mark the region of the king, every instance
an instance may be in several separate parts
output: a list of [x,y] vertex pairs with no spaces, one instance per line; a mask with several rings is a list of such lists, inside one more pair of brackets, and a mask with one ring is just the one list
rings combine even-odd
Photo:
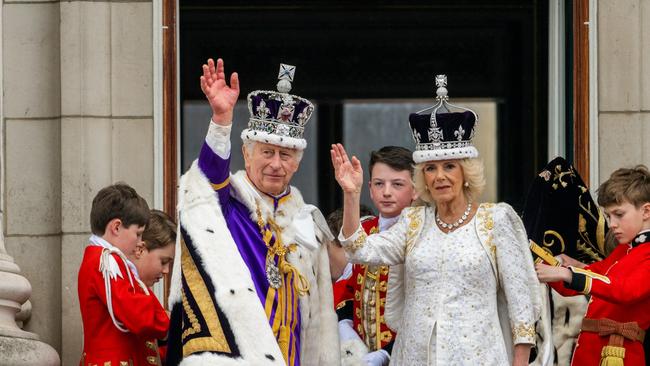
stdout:
[[289,93],[295,70],[293,66],[281,64],[277,91],[255,91],[248,94],[249,125],[242,133],[245,170],[230,174],[231,145],[230,140],[233,111],[239,95],[238,74],[232,73],[229,86],[226,82],[223,60],[209,60],[203,67],[201,87],[212,109],[212,117],[200,155],[180,181],[178,207],[181,239],[177,246],[169,302],[172,308],[167,365],[336,365],[340,363],[336,315],[334,314],[327,245],[333,238],[321,213],[316,207],[305,203],[299,191],[289,184],[300,163],[307,142],[303,137],[304,129],[314,109],[313,103]]

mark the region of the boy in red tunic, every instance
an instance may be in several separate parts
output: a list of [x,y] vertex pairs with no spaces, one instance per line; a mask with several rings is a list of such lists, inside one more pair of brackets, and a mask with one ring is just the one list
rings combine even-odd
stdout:
[[148,288],[139,278],[136,267],[127,257],[134,256],[137,245],[141,242],[145,225],[149,218],[149,208],[144,199],[138,195],[134,189],[122,182],[102,189],[93,200],[90,217],[92,233],[90,243],[85,250],[78,276],[78,292],[84,332],[84,347],[80,366],[136,366],[160,363],[158,359],[147,357],[147,349],[154,351],[144,340],[165,338],[169,324],[169,318],[155,296],[149,294]]
[[618,169],[598,188],[598,204],[604,208],[609,225],[619,244],[609,256],[602,261],[586,266],[568,257],[564,257],[568,267],[554,267],[543,264],[535,265],[541,282],[550,282],[552,287],[563,295],[589,294],[591,297],[576,345],[572,365],[581,366],[645,365],[643,345],[645,331],[650,325],[650,173],[646,167],[641,165],[631,169]]
[[[371,366],[382,366],[388,364],[396,334],[385,323],[384,316],[389,270],[389,266],[372,266],[357,264],[348,264],[341,279],[334,286],[335,296],[334,300],[339,318],[339,334],[341,338],[343,363],[352,353],[359,352],[354,342],[362,342],[367,348],[367,353],[360,355],[363,362]],[[371,153],[369,165],[370,178],[369,185],[370,197],[380,214],[378,217],[364,217],[361,223],[366,233],[371,234],[390,228],[397,220],[404,208],[410,206],[416,195],[412,178],[413,168],[412,152],[406,148],[393,146],[386,146]]]
[[[163,211],[152,209],[150,213],[150,217],[142,236],[142,240],[137,246],[133,257],[129,257],[136,267],[139,278],[148,288],[152,288],[165,275],[170,273],[175,254],[176,230],[177,227],[172,218]],[[140,352],[140,363],[147,365],[151,364],[156,365],[160,364],[161,360],[165,360],[166,352],[166,340],[152,338],[141,340],[142,352]],[[149,296],[155,296],[152,292]]]

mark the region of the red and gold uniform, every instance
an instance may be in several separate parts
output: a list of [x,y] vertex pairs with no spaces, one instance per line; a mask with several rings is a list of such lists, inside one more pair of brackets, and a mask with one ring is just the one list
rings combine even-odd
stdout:
[[[386,298],[389,267],[368,265],[353,264],[352,274],[347,280],[339,281],[334,285],[334,298],[339,319],[353,319],[353,325],[355,330],[371,352],[383,349],[390,354],[396,334],[390,330],[384,320],[384,310]],[[361,222],[362,227],[368,235],[379,232],[379,217],[373,217]]]
[[[158,352],[157,339],[165,339],[169,325],[169,318],[156,297],[145,289],[130,271],[120,255],[102,253],[108,249],[90,244],[85,250],[78,276],[78,293],[83,324],[84,348],[80,366],[138,366],[161,365]],[[111,316],[111,310],[116,320],[126,332],[119,329]],[[108,272],[100,272],[100,262],[111,262],[102,264]],[[106,282],[104,273],[112,273]],[[108,306],[107,293],[110,297],[112,306]],[[106,283],[110,285],[110,290],[106,291]]]
[[650,328],[650,231],[639,233],[631,243],[618,245],[610,255],[603,260],[587,266],[583,269],[570,267],[573,272],[572,283],[557,282],[550,285],[564,296],[587,294],[591,296],[572,360],[572,365],[578,366],[619,365],[645,365],[645,357],[643,347],[644,330]]

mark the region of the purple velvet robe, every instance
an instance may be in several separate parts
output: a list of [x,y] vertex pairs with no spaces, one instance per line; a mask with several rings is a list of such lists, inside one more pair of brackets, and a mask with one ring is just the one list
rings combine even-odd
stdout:
[[[249,269],[258,296],[263,307],[265,307],[269,290],[269,284],[266,274],[266,259],[268,250],[262,238],[258,224],[251,219],[251,213],[247,207],[229,194],[232,187],[228,180],[230,176],[230,157],[223,159],[211,150],[208,144],[204,142],[198,160],[199,167],[213,185],[217,194],[222,211],[229,230],[242,258]],[[298,304],[296,313],[287,310],[283,316],[291,331],[289,344],[295,344],[295,347],[290,347],[289,358],[295,360],[291,366],[300,366],[300,308]],[[290,293],[283,301],[299,296],[295,292],[293,284],[294,280],[293,276],[285,274],[282,279],[289,282]],[[271,327],[273,328],[273,320],[278,309],[278,292],[275,293],[271,314],[267,313]],[[278,197],[266,195],[272,199],[274,212],[285,197],[290,196],[290,189],[282,195]],[[276,239],[272,238],[271,244]]]

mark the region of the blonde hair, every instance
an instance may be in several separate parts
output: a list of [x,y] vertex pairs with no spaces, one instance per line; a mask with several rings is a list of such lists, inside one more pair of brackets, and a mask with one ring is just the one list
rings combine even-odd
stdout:
[[[468,200],[475,201],[481,194],[485,188],[486,182],[484,175],[484,166],[482,160],[478,158],[464,158],[466,159],[457,160],[462,169],[464,181],[468,183],[468,187],[463,186],[463,192]],[[429,204],[436,205],[426,185],[423,169],[428,162],[423,162],[415,165],[414,170],[414,182],[416,191],[420,200]]]

